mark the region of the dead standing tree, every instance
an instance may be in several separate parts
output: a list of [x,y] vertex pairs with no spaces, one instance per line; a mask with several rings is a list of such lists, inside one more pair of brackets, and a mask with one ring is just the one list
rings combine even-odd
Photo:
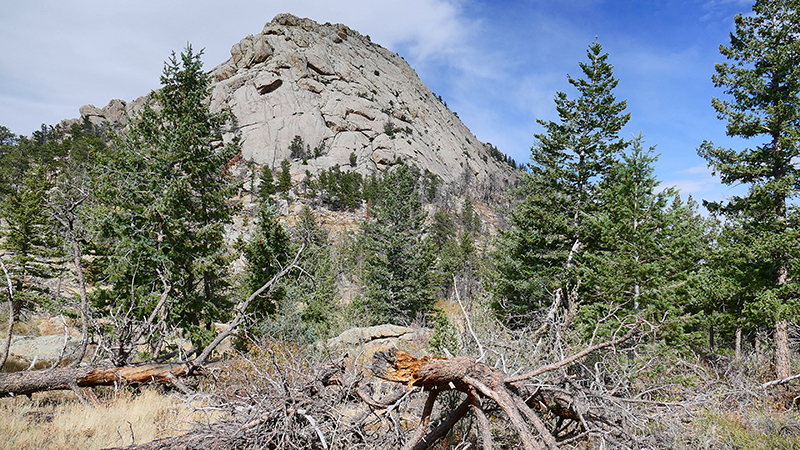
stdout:
[[[400,450],[419,450],[428,448],[448,433],[458,421],[471,411],[475,417],[484,450],[493,448],[491,433],[484,406],[488,400],[495,403],[504,413],[517,434],[524,450],[557,450],[559,446],[554,435],[550,432],[534,409],[546,409],[560,418],[579,422],[582,430],[578,437],[606,431],[601,427],[611,424],[606,417],[589,415],[587,409],[565,391],[558,389],[549,389],[541,385],[532,390],[523,383],[536,377],[570,365],[593,352],[621,344],[633,338],[642,322],[641,318],[625,335],[617,339],[589,347],[569,357],[518,376],[510,376],[474,359],[463,357],[445,359],[426,357],[419,359],[396,349],[376,353],[373,357],[372,370],[375,375],[386,380],[407,384],[409,388],[418,386],[429,392],[422,411],[419,425]],[[468,397],[441,424],[426,434],[436,398],[440,393],[448,390],[464,392]],[[531,425],[536,432],[536,437],[531,430]]]

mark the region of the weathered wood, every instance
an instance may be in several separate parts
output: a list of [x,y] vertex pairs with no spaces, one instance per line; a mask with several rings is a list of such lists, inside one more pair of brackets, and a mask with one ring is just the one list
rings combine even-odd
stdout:
[[435,443],[446,436],[449,431],[465,416],[470,409],[470,400],[465,400],[454,410],[450,414],[446,419],[430,432],[414,446],[413,450],[424,450],[430,448]]
[[[523,448],[527,450],[537,450],[544,449],[543,441],[549,448],[556,450],[551,445],[556,441],[546,429],[537,427],[540,434],[539,440],[533,436],[516,403],[514,397],[505,384],[505,374],[473,359],[462,357],[448,359],[425,357],[418,359],[404,352],[394,349],[373,354],[372,370],[375,375],[386,380],[407,384],[409,388],[416,386],[436,390],[457,390],[472,396],[476,395],[490,399],[499,405],[518,434]],[[404,448],[416,447],[417,441],[428,426],[424,410],[422,423]],[[482,420],[479,413],[475,418]],[[426,402],[426,412],[429,406]]]
[[41,370],[37,371],[26,371],[0,374],[0,396],[19,395],[29,395],[33,393],[42,391],[74,389],[74,385],[80,388],[124,384],[166,383],[175,384],[177,379],[189,374],[189,366],[185,364],[146,364],[137,366],[114,367],[110,366],[100,367],[67,367]]
[[13,289],[12,282],[6,267],[1,258],[0,259],[0,267],[2,269],[6,283],[6,293],[8,297],[8,319],[6,335],[4,341],[4,348],[0,356],[0,370],[4,366],[7,361],[9,355],[14,325],[15,315],[15,303],[13,297]]
[[[187,389],[178,378],[204,372],[204,368],[209,366],[206,362],[212,353],[222,341],[233,333],[244,320],[248,306],[259,295],[273,288],[276,282],[294,268],[304,249],[304,244],[298,251],[293,261],[245,300],[239,307],[233,320],[226,330],[218,335],[194,360],[183,363],[167,364],[146,364],[135,366],[70,367],[10,373],[0,373],[0,397],[12,395],[29,395],[33,393],[43,391],[72,389],[81,397],[76,387],[86,387],[117,384],[170,383],[182,390]],[[151,324],[158,310],[163,306],[171,287],[164,281],[164,291],[158,305],[146,323],[145,329]],[[139,330],[138,339],[144,330]]]
[[437,397],[439,393],[439,390],[434,390],[429,392],[423,411],[419,426],[418,427],[409,439],[400,450],[412,450],[422,438],[430,422],[430,417]]

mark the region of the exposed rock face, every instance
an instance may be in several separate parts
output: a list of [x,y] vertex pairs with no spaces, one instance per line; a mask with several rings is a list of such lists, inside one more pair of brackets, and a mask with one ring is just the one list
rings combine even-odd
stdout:
[[[293,172],[300,173],[309,170],[314,173],[338,164],[346,170],[356,170],[364,174],[382,171],[399,161],[407,161],[438,176],[446,183],[462,180],[474,180],[476,186],[487,186],[503,192],[516,178],[509,166],[494,159],[487,149],[447,107],[443,105],[402,58],[343,25],[322,24],[282,13],[268,23],[260,34],[247,36],[231,48],[231,58],[211,71],[214,83],[211,95],[212,110],[230,109],[237,118],[241,133],[243,159],[274,168],[290,156],[289,146],[295,136],[300,136],[309,147],[308,166],[301,166],[300,161],[294,161]],[[125,126],[124,109],[136,111],[144,99],[128,103],[116,99],[103,109],[90,106],[81,107],[81,115],[96,123],[107,121],[114,126]],[[356,158],[356,167],[350,165],[351,152]]]

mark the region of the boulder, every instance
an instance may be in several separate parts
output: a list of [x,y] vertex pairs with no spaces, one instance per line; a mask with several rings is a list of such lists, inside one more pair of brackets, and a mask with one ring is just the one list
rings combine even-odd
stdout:
[[350,329],[333,338],[326,341],[325,346],[329,349],[343,350],[347,352],[348,359],[357,365],[362,365],[369,360],[375,352],[396,348],[418,356],[427,354],[427,343],[433,330],[423,328],[417,329],[389,324],[369,327],[362,327]]

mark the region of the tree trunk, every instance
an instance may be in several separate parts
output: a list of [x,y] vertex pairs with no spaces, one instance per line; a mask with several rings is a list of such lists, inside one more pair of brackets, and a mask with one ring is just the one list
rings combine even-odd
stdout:
[[735,361],[737,362],[741,361],[742,357],[742,330],[741,326],[737,326],[735,334]]
[[714,352],[715,348],[715,334],[714,325],[712,322],[709,326],[709,347],[711,352]]
[[75,359],[70,363],[69,367],[77,367],[82,362],[85,355],[89,339],[89,315],[88,298],[85,277],[82,262],[82,253],[78,242],[73,231],[70,229],[69,236],[73,250],[73,263],[78,283],[80,300],[81,328],[81,342]]
[[780,320],[775,323],[774,335],[775,351],[775,366],[776,378],[780,379],[790,377],[790,365],[788,337],[788,320]]
[[189,369],[189,364],[146,364],[148,365],[117,367],[110,366],[102,367],[69,367],[9,373],[0,375],[0,397],[12,395],[29,395],[36,392],[55,390],[66,390],[78,387],[90,387],[123,384],[165,383],[176,384],[176,380],[180,377],[188,375]]
[[[520,439],[522,448],[529,450],[558,449],[555,439],[543,426],[536,438],[523,418],[528,416],[527,405],[515,401],[518,397],[510,392],[505,382],[506,375],[470,358],[460,357],[447,359],[426,357],[418,359],[396,349],[374,353],[372,371],[376,376],[391,381],[407,384],[410,388],[414,386],[420,386],[431,392],[419,427],[402,448],[407,449],[416,448],[421,439],[429,445],[433,443],[431,438],[423,438],[428,424],[432,401],[441,390],[458,390],[472,396],[476,395],[493,400],[506,414],[510,423]],[[472,408],[479,408],[480,402],[472,401]],[[482,423],[481,413],[478,413],[477,419]]]
[[15,317],[15,304],[13,300],[13,289],[12,282],[5,265],[0,258],[0,266],[2,269],[6,282],[6,290],[8,298],[8,319],[7,330],[5,338],[5,346],[2,354],[0,354],[0,371],[5,364],[9,355]]
[[[232,334],[244,320],[248,307],[257,296],[273,288],[276,282],[294,268],[304,249],[304,244],[298,251],[293,261],[244,301],[237,309],[235,318],[224,332],[217,336],[215,340],[204,349],[200,355],[192,361],[172,364],[146,364],[137,366],[71,367],[0,374],[0,397],[12,395],[29,395],[39,391],[75,389],[79,387],[88,387],[104,385],[125,384],[140,384],[150,382],[170,382],[183,390],[187,390],[178,379],[182,377],[200,373],[209,366],[206,362],[217,347],[224,339]],[[171,287],[165,282],[165,291],[159,304],[163,304]],[[155,311],[147,323],[152,322]]]

